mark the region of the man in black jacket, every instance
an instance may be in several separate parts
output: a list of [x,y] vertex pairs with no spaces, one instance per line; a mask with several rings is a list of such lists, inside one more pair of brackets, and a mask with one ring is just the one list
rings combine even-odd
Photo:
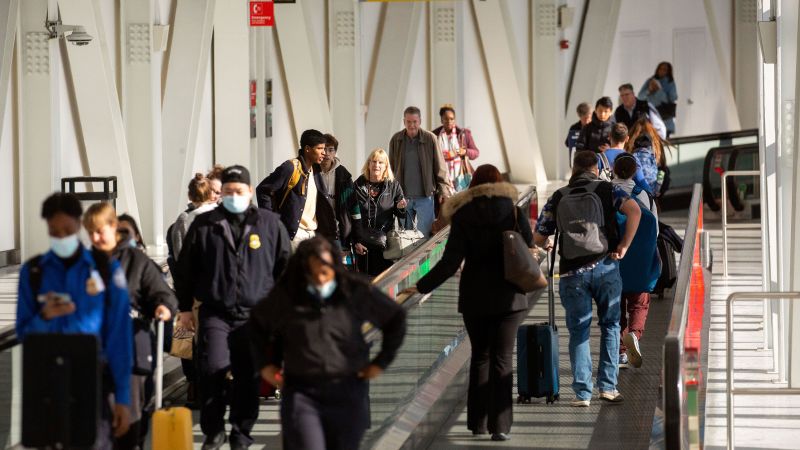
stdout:
[[337,239],[343,248],[349,248],[353,242],[357,242],[361,226],[361,209],[355,191],[352,175],[342,164],[337,155],[339,142],[332,134],[325,134],[326,143],[324,159],[320,165],[322,179],[328,196],[328,200],[335,212],[337,227]]
[[613,101],[608,97],[603,97],[597,100],[591,121],[582,128],[576,142],[576,151],[589,150],[599,153],[605,151],[610,145],[609,137],[611,129],[615,122],[612,115],[613,107]]
[[632,132],[635,122],[644,116],[653,126],[662,139],[666,139],[666,127],[660,115],[654,106],[646,100],[641,100],[637,99],[633,91],[633,87],[629,82],[618,87],[621,102],[615,111],[614,116],[617,123],[624,123]]
[[289,257],[290,242],[285,228],[276,214],[251,205],[253,191],[248,170],[241,166],[230,166],[222,174],[222,207],[198,216],[191,225],[178,261],[178,270],[175,285],[180,308],[179,325],[194,330],[192,307],[194,298],[200,301],[198,332],[199,381],[202,399],[201,428],[206,437],[202,450],[216,450],[225,443],[224,418],[227,402],[224,394],[227,372],[233,375],[230,399],[231,449],[244,449],[253,443],[250,433],[258,415],[258,393],[259,383],[251,357],[245,324],[249,317],[251,308],[267,296],[286,266]]
[[301,133],[300,146],[297,158],[284,162],[256,187],[256,196],[259,207],[278,213],[287,230],[294,250],[301,241],[319,234],[333,241],[337,239],[336,220],[332,205],[327,201],[328,193],[321,175],[320,165],[325,155],[326,139],[322,133],[312,128]]

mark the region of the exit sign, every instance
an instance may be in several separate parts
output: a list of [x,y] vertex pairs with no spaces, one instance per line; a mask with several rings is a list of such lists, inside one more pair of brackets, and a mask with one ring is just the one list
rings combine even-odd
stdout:
[[250,27],[266,26],[274,26],[274,5],[272,1],[250,1],[249,5]]

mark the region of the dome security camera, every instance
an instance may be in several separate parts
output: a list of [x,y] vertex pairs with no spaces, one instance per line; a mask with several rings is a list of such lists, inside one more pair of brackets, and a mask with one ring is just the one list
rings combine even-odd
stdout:
[[84,27],[80,26],[76,26],[74,30],[70,34],[66,36],[67,41],[77,46],[83,46],[88,45],[92,40],[94,38],[85,31]]
[[87,45],[92,41],[93,37],[87,33],[84,27],[79,25],[64,25],[59,21],[46,21],[46,27],[49,32],[49,36],[51,39],[64,38],[69,42],[77,46],[83,46]]

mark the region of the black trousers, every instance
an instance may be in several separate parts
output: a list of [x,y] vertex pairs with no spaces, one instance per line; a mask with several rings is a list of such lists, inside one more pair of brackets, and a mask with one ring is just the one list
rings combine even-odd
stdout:
[[[253,441],[250,433],[257,419],[259,403],[258,396],[259,380],[250,355],[250,343],[245,320],[233,321],[223,318],[201,307],[199,315],[199,340],[198,344],[200,393],[202,402],[200,415],[201,429],[206,436],[213,436],[224,431],[224,418],[228,401],[230,398],[230,410],[229,421],[231,425],[230,441],[232,445],[251,445]],[[227,375],[230,370],[233,377],[229,394],[226,398]]]
[[473,431],[496,433],[509,433],[513,421],[512,400],[513,382],[513,351],[518,327],[527,315],[527,309],[498,315],[462,315],[471,342],[472,354],[470,365],[467,413],[467,428]]
[[281,409],[280,413],[282,428],[283,448],[295,450],[347,450],[358,449],[362,438],[369,424],[368,383],[354,378],[333,382],[309,383],[293,383],[290,379],[282,391]]

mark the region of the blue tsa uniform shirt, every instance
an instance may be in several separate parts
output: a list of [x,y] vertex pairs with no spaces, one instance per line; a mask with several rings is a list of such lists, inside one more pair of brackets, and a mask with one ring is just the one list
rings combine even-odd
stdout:
[[[130,376],[132,369],[132,328],[126,279],[118,261],[110,260],[108,269],[111,275],[107,282],[103,280],[91,252],[82,247],[77,261],[69,267],[65,266],[62,260],[51,251],[44,254],[37,260],[41,273],[41,282],[37,292],[33,292],[30,262],[26,263],[20,271],[16,325],[17,336],[22,342],[28,334],[39,333],[90,334],[97,336],[101,343],[102,357],[108,364],[114,383],[115,403],[130,405]],[[76,307],[72,314],[46,320],[40,314],[42,305],[37,298],[49,292],[68,294]]]

